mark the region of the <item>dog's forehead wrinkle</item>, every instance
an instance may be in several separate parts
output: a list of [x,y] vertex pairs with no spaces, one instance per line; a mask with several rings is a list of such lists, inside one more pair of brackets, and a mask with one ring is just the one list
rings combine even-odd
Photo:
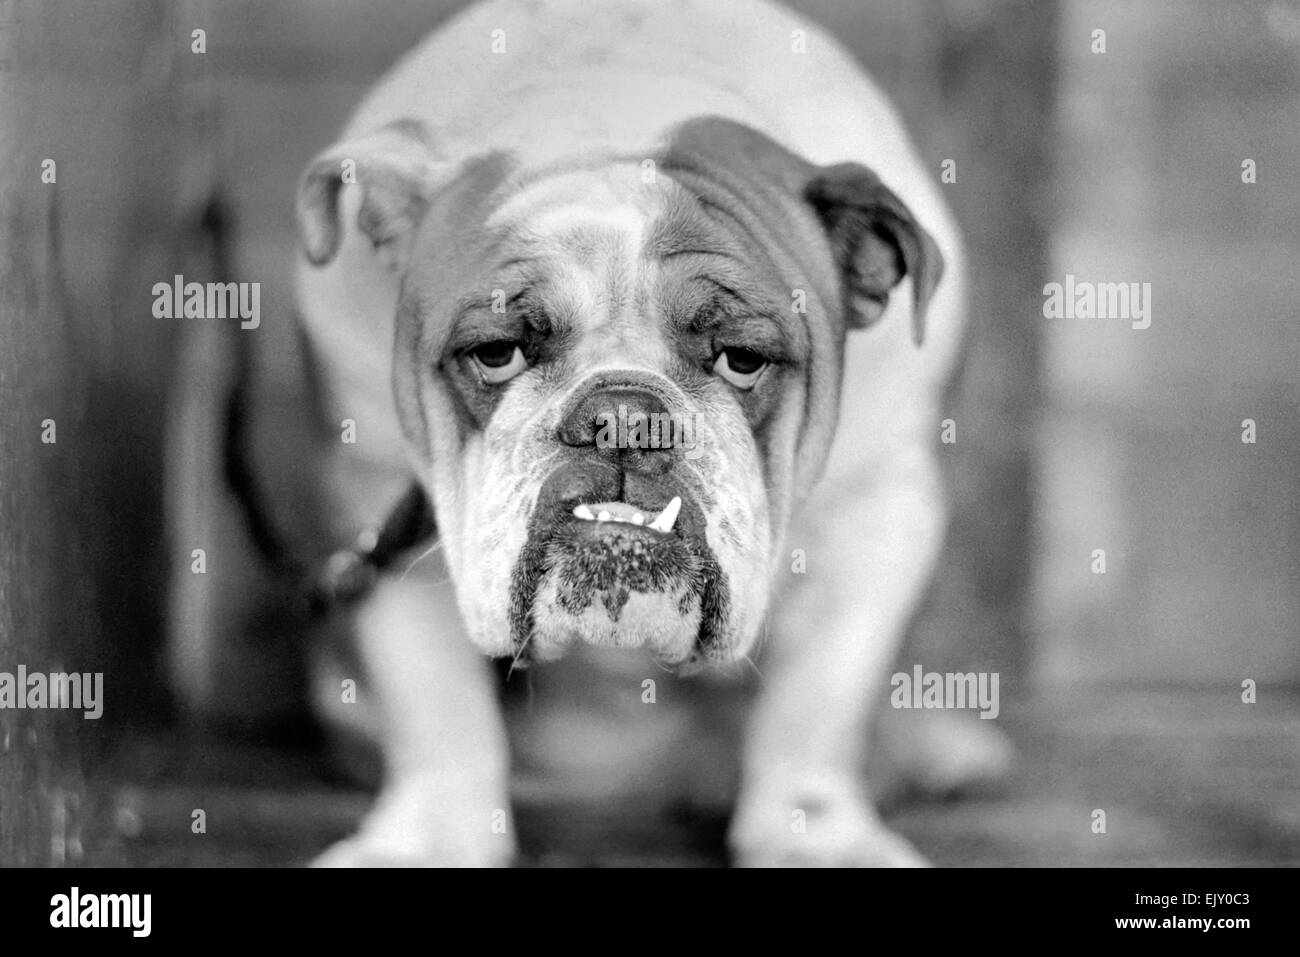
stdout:
[[784,352],[799,353],[806,338],[796,317],[785,306],[792,293],[763,256],[747,255],[743,242],[735,238],[704,238],[712,235],[697,207],[693,215],[683,212],[683,204],[677,201],[652,225],[645,255],[659,257],[656,263],[661,277],[657,283],[660,312],[669,323],[685,332],[701,334],[728,324],[736,331],[745,331],[769,340],[774,336]]
[[707,213],[703,202],[677,183],[670,181],[672,187],[665,195],[658,214],[651,223],[645,238],[645,255],[651,259],[667,259],[674,256],[693,253],[708,254],[726,254],[732,251],[733,244],[726,229]]
[[[526,240],[527,251],[514,253],[518,258],[526,255],[530,264],[520,287],[526,299],[537,303],[548,318],[559,324],[586,331],[608,326],[630,325],[643,327],[650,318],[645,313],[655,275],[639,257],[641,225],[614,224],[580,215],[549,236],[533,235]],[[508,274],[510,270],[500,269],[497,274]]]

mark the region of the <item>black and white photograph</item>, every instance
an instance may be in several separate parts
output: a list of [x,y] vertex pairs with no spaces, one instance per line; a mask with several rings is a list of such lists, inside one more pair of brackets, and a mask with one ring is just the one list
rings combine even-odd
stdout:
[[[607,868],[1272,869],[1300,865],[1300,0],[0,0],[0,867],[71,871],[35,924],[149,935],[148,894],[109,901],[108,869]],[[1093,911],[1102,926],[1249,930],[1250,900],[1222,879],[1148,881]]]

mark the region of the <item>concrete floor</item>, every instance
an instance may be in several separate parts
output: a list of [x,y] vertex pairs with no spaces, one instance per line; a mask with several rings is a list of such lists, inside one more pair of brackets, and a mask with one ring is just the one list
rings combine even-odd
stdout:
[[[1232,688],[1195,690],[1129,688],[1065,696],[1044,695],[1004,719],[1021,752],[1020,769],[1001,794],[940,802],[900,802],[886,809],[886,819],[941,866],[1153,866],[1300,865],[1300,693],[1264,689],[1257,704],[1244,705]],[[364,792],[328,781],[315,752],[215,739],[186,740],[176,733],[138,732],[113,747],[103,774],[90,780],[82,836],[86,864],[144,866],[283,866],[301,863],[353,828],[370,800]],[[527,863],[545,865],[707,866],[723,863],[724,808],[650,808],[631,802],[585,806],[548,799],[543,791],[521,801],[518,820]],[[195,807],[206,811],[206,834],[190,832]],[[1094,810],[1106,811],[1106,834],[1093,833]]]

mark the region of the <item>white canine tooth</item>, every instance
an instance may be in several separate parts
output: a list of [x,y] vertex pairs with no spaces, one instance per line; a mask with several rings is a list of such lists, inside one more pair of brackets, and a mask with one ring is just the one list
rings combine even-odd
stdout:
[[680,511],[682,503],[680,497],[675,496],[652,523],[648,526],[654,530],[665,533],[671,532]]
[[592,521],[595,520],[595,516],[587,505],[580,503],[573,511],[574,516],[582,520]]
[[611,517],[610,512],[603,510],[597,514],[597,520],[602,522],[609,521]]
[[644,524],[645,519],[641,512],[637,512],[633,514],[633,515],[631,520],[633,524],[638,526]]

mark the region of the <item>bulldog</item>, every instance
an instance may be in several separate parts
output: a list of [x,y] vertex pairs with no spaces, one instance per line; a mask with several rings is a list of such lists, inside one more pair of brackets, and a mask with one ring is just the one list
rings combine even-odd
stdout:
[[[431,552],[381,575],[350,619],[384,757],[385,787],[357,834],[327,851],[320,864],[507,865],[514,856],[509,750],[489,658],[547,663],[576,648],[633,649],[682,674],[727,673],[755,660],[763,682],[748,723],[730,845],[739,864],[919,864],[918,852],[879,821],[862,772],[870,710],[888,695],[888,670],[941,551],[947,508],[935,457],[942,392],[958,357],[963,321],[963,251],[953,219],[886,97],[830,35],[769,2],[500,0],[470,7],[416,47],[365,97],[337,141],[306,167],[296,201],[302,253],[296,284],[299,315],[322,385],[327,421],[355,424],[355,442],[338,442],[318,476],[339,536],[374,527],[411,481],[431,502],[439,539]],[[343,720],[336,675],[321,679],[322,697]]]

